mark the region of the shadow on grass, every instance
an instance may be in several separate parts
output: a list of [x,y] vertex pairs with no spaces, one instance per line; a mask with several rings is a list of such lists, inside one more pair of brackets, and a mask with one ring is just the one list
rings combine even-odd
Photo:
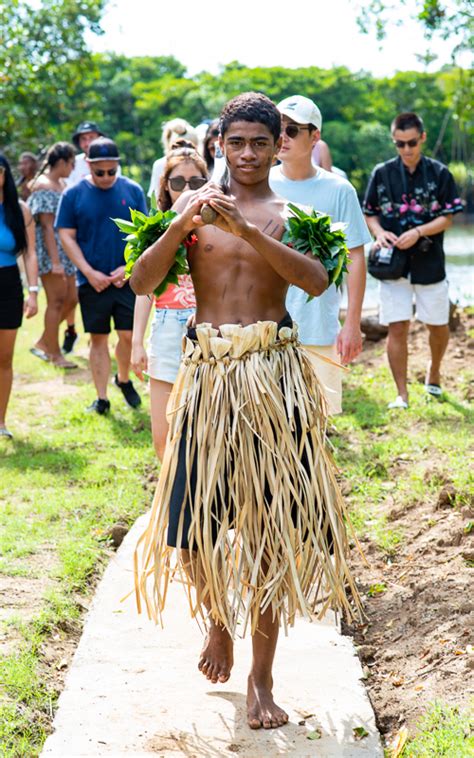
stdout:
[[85,469],[89,463],[88,459],[77,450],[67,451],[58,447],[54,447],[49,444],[42,444],[36,445],[30,441],[15,440],[11,443],[13,448],[8,455],[0,457],[0,469],[12,469],[29,471],[43,469],[53,473],[58,472],[79,473]]
[[124,407],[126,415],[114,414],[114,406],[112,405],[111,411],[105,418],[106,421],[116,439],[128,447],[137,448],[151,448],[152,444],[151,429],[151,423],[149,413],[145,408],[141,408],[133,410]]
[[359,387],[352,388],[348,387],[344,392],[344,415],[353,418],[356,425],[363,429],[369,429],[384,426],[388,423],[389,419],[386,403],[377,402],[372,395],[363,388]]
[[464,405],[450,395],[445,395],[443,399],[445,403],[451,406],[454,410],[458,412],[463,416],[466,421],[473,423],[474,421],[474,409],[468,407]]

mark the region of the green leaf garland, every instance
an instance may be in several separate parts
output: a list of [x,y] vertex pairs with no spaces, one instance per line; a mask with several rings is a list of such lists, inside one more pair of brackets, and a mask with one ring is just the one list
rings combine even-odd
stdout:
[[[332,224],[329,215],[313,210],[309,214],[292,203],[288,203],[288,207],[292,214],[285,223],[285,231],[281,242],[304,254],[310,252],[320,260],[328,274],[330,285],[334,283],[337,288],[341,286],[344,273],[347,273],[347,265],[350,261],[344,231],[345,225],[341,223]],[[314,297],[308,294],[308,302]]]
[[[125,279],[130,278],[134,265],[143,252],[162,236],[177,215],[174,211],[169,210],[164,212],[159,210],[152,211],[149,216],[137,210],[130,209],[131,220],[112,219],[119,229],[127,235],[125,239],[127,243],[124,250],[125,266]],[[177,249],[174,262],[165,278],[154,291],[155,296],[161,296],[170,284],[177,284],[179,275],[189,273],[186,248],[183,242]]]

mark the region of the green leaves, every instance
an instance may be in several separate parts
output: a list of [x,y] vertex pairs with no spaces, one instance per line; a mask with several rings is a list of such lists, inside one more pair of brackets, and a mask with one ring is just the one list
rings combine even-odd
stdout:
[[[318,257],[328,273],[330,285],[334,283],[338,288],[342,284],[343,276],[347,271],[347,264],[349,260],[344,231],[345,225],[340,223],[331,224],[331,218],[326,214],[313,210],[309,214],[289,202],[288,207],[294,216],[288,218],[285,226],[286,230],[282,238],[282,242],[305,254],[309,252]],[[313,298],[309,294],[308,301]]]
[[[160,238],[167,229],[177,214],[173,211],[157,211],[148,216],[142,212],[134,209],[130,209],[131,220],[119,219],[112,219],[119,229],[127,235],[125,238],[127,243],[124,252],[125,264],[125,278],[130,278],[134,265],[144,251]],[[165,278],[153,292],[157,296],[163,294],[169,285],[178,283],[178,276],[189,272],[185,245],[181,244],[176,252],[175,261]]]

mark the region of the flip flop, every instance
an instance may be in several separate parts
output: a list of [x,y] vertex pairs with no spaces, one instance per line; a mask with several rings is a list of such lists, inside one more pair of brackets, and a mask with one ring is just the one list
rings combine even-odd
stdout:
[[9,439],[13,439],[13,435],[8,429],[4,428],[0,428],[0,437],[4,437]]
[[48,355],[44,351],[39,348],[35,347],[31,347],[33,348],[30,348],[30,353],[42,360],[46,362],[50,362],[50,359]]
[[51,361],[52,365],[60,369],[69,370],[78,368],[78,364],[75,363],[71,361],[65,361],[64,363],[60,363],[53,361]]
[[441,386],[437,384],[425,384],[425,391],[430,395],[438,398],[442,396],[443,392]]

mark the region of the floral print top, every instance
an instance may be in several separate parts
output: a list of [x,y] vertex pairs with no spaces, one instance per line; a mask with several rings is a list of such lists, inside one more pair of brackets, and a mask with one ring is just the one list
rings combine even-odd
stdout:
[[[43,232],[40,222],[40,213],[51,214],[54,218],[59,204],[61,193],[55,190],[45,189],[40,189],[32,192],[27,202],[35,221],[36,249],[38,264],[38,272],[40,276],[45,275],[50,273],[52,269],[52,262],[45,243]],[[55,229],[54,234],[58,251],[60,263],[63,265],[64,271],[67,276],[73,276],[76,270],[74,265],[64,251],[61,245],[57,229]]]
[[[363,212],[368,216],[378,216],[382,227],[399,235],[407,230],[426,223],[440,216],[453,214],[463,211],[463,206],[452,175],[446,166],[438,161],[423,156],[412,174],[407,170],[399,157],[376,166],[370,178],[363,202]],[[417,245],[410,249],[410,263],[409,270],[412,283],[429,284],[445,279],[443,240],[443,232],[430,236],[429,252],[417,250]]]

